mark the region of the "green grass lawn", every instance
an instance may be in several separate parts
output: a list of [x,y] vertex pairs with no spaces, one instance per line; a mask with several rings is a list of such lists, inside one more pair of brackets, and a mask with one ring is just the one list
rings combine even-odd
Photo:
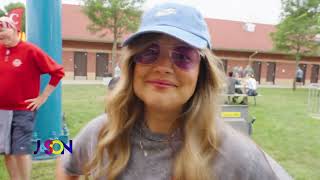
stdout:
[[[309,117],[306,111],[307,107],[307,95],[308,91],[305,89],[299,89],[295,92],[289,89],[262,89],[258,92],[263,95],[257,98],[257,106],[253,106],[253,99],[250,98],[250,114],[258,119],[254,122],[253,138],[259,145],[283,166],[296,180],[320,180],[320,120],[313,119]],[[66,121],[72,138],[76,135],[79,130],[91,119],[104,111],[103,104],[104,104],[105,86],[91,85],[65,85],[63,88],[63,110],[66,116]],[[33,164],[33,168],[32,179],[39,180],[47,180],[54,179],[54,175],[55,165],[54,161],[46,161],[44,162],[37,162]],[[3,157],[0,157],[0,179],[8,179],[3,162]]]
[[281,163],[294,178],[298,180],[320,180],[320,120],[314,119],[307,114],[308,89],[298,89],[295,93],[290,89],[263,89],[259,91],[263,96],[257,98],[257,107],[250,105],[250,113],[255,116],[256,116],[257,120],[254,125],[253,139],[274,158]]

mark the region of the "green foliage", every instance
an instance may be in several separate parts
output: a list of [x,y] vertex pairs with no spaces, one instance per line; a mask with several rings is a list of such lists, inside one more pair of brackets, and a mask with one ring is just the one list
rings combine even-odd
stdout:
[[5,16],[5,12],[4,11],[0,9],[0,17]]
[[[0,17],[7,14],[12,10],[18,8],[23,8],[25,11],[25,5],[23,3],[19,2],[15,3],[11,3],[5,6],[4,9],[5,10],[1,10],[0,8]],[[25,32],[25,13],[23,13],[21,28],[22,31]]]
[[114,62],[116,55],[117,44],[124,34],[135,31],[138,27],[139,22],[142,11],[140,10],[144,0],[83,0],[84,4],[83,11],[93,23],[88,26],[88,28],[91,32],[96,33],[100,32],[101,37],[111,33],[113,34],[113,44],[112,59]]
[[311,55],[316,53],[317,48],[319,48],[320,43],[315,40],[316,35],[320,33],[320,25],[319,21],[320,15],[320,0],[308,0],[301,3],[303,1],[295,0],[282,0],[283,6],[283,10],[282,14],[283,18],[281,22],[277,26],[277,31],[274,33],[272,33],[272,37],[274,44],[275,49],[288,53],[293,53],[299,56],[304,55]]
[[[320,0],[282,0],[282,6],[283,10],[282,15],[282,21],[276,26],[277,28],[276,32],[270,34],[273,40],[274,48],[279,51],[294,54],[296,62],[296,69],[297,69],[302,56],[309,55],[319,55],[320,42],[315,39],[320,33],[320,24],[319,20],[320,16]],[[293,91],[296,87],[295,77],[293,77]]]

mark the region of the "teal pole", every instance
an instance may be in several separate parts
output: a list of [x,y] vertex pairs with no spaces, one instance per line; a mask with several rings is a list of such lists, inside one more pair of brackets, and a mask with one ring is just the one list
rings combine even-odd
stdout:
[[[62,64],[62,49],[61,26],[61,0],[28,0],[26,6],[26,27],[27,41],[36,44],[58,63]],[[49,139],[60,139],[64,137],[64,134],[62,126],[62,118],[61,95],[61,82],[50,96],[45,104],[43,104],[36,114],[36,122],[33,137],[33,147],[39,139],[42,145],[39,153],[35,154],[32,158],[36,159],[43,159],[54,158],[44,153],[44,142]],[[50,80],[50,75],[43,75],[41,78],[41,93]]]

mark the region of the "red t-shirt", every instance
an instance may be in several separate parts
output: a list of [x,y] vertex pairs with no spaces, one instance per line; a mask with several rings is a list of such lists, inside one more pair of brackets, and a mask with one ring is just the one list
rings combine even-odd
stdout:
[[20,42],[14,47],[8,48],[0,44],[0,109],[13,110],[29,110],[26,108],[29,103],[23,102],[28,99],[36,98],[39,94],[40,88],[40,74],[49,74],[51,77],[49,84],[55,86],[56,86],[64,75],[64,71],[62,66],[58,64],[38,47],[30,43],[26,42]]

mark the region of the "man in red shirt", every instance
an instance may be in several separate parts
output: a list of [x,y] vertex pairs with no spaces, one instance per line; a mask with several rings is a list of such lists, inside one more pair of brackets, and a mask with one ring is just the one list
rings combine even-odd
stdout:
[[[0,152],[5,154],[5,163],[11,179],[30,179],[31,169],[31,152],[32,154],[31,143],[32,134],[34,123],[34,116],[35,112],[47,99],[61,79],[64,75],[63,67],[58,64],[39,48],[31,43],[20,41],[16,27],[13,21],[7,17],[1,17],[0,20],[0,111],[0,127],[10,129],[10,148],[10,152]],[[49,74],[51,78],[49,83],[41,94],[39,93],[40,89],[40,74]],[[9,124],[7,127],[1,124]],[[1,146],[1,138],[0,143]]]

